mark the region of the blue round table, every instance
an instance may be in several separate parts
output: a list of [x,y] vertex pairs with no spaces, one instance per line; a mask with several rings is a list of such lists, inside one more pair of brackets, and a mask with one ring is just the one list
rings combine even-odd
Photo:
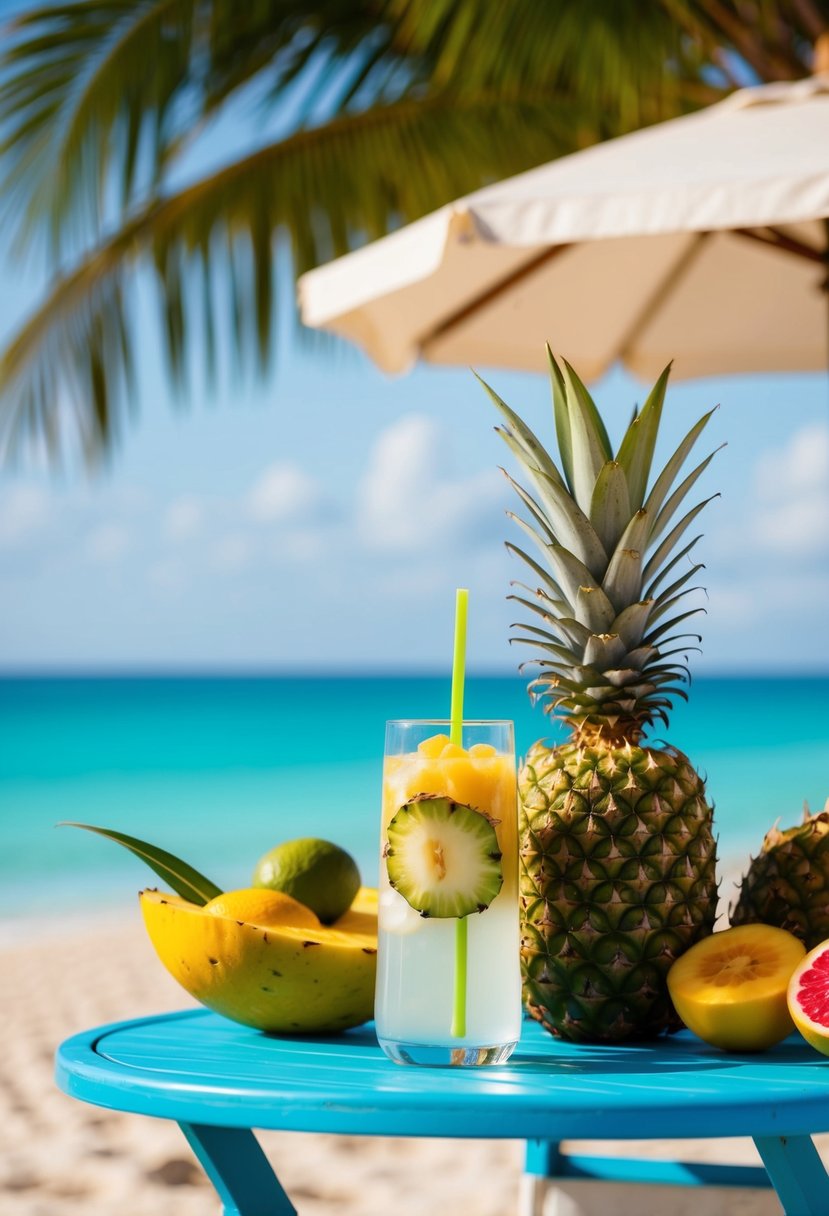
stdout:
[[[226,1216],[288,1216],[295,1211],[252,1134],[255,1128],[348,1134],[527,1139],[529,1171],[539,1177],[580,1177],[727,1185],[774,1185],[788,1216],[825,1216],[829,1211],[829,1181],[810,1136],[829,1129],[829,1063],[797,1037],[760,1056],[728,1054],[707,1046],[687,1032],[652,1043],[621,1046],[579,1046],[555,1040],[533,1022],[526,1022],[517,1052],[506,1065],[468,1070],[406,1068],[391,1063],[381,1054],[371,1025],[333,1036],[278,1037],[250,1030],[201,1009],[99,1027],[68,1039],[57,1052],[56,1075],[59,1086],[70,1096],[104,1107],[176,1120],[220,1195]],[[559,1150],[561,1140],[752,1136],[766,1169],[564,1156]]]

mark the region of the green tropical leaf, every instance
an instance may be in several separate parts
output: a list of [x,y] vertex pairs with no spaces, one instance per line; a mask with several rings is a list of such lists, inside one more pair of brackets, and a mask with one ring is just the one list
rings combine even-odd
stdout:
[[158,847],[126,834],[100,827],[76,822],[64,821],[56,826],[72,826],[95,833],[122,845],[142,860],[182,898],[199,905],[203,905],[222,893],[221,888],[176,856]]
[[551,603],[564,604],[564,594],[557,582],[553,579],[548,570],[543,567],[532,558],[523,550],[511,542],[505,542],[505,548],[524,562],[537,574],[541,582],[551,593]]
[[662,506],[672,487],[681,468],[699,436],[716,410],[716,407],[698,420],[681,442],[655,481],[645,505],[654,524],[659,516]]
[[612,623],[614,615],[614,609],[604,591],[596,585],[583,585],[578,588],[575,606],[577,619],[590,628],[591,633],[606,632]]
[[629,605],[619,614],[613,622],[610,631],[619,635],[630,650],[640,647],[653,605],[651,600],[645,600]]
[[672,552],[677,542],[687,529],[690,524],[711,500],[720,496],[715,494],[699,503],[684,516],[657,548],[648,561],[643,572],[643,580],[653,579],[658,573],[663,562]]
[[529,493],[502,468],[500,470],[515,492],[524,504],[535,521],[539,526],[544,536],[552,543],[556,543],[559,539],[551,529],[547,517]]
[[[236,0],[70,0],[27,8],[6,24],[0,62],[0,186],[5,227],[23,253],[42,240],[55,278],[44,300],[2,356],[2,422],[8,447],[30,434],[59,453],[63,432],[56,403],[71,403],[81,442],[92,458],[118,438],[132,367],[139,364],[134,302],[136,273],[150,269],[158,286],[156,310],[166,336],[171,374],[180,381],[201,352],[208,375],[216,361],[216,334],[226,333],[240,368],[263,367],[273,348],[276,309],[294,309],[289,277],[485,184],[595,142],[714,102],[740,84],[739,73],[769,81],[810,75],[812,46],[829,21],[826,0],[762,0],[747,21],[739,0],[662,0],[646,6],[635,0],[494,4],[489,0]],[[233,97],[251,115],[250,138],[266,145],[193,186],[180,187],[189,177],[191,146],[209,147],[210,123]],[[563,470],[572,487],[568,431],[561,430]]]
[[[706,609],[700,606],[682,613],[663,623],[646,635],[644,639],[648,644],[654,644],[671,629],[683,621],[695,615],[706,613]],[[672,635],[671,641],[677,637],[686,635]]]
[[594,635],[589,639],[584,651],[584,661],[590,665],[603,669],[609,668],[623,659],[628,659],[627,648],[621,638],[616,634],[605,634],[603,635]]
[[473,368],[474,375],[508,425],[508,429],[496,428],[513,450],[519,450],[522,465],[532,466],[546,473],[552,480],[561,482],[561,476],[543,445],[531,429],[477,373]]
[[558,611],[556,605],[544,597],[539,597],[533,600],[515,594],[511,594],[506,597],[508,601],[519,603],[538,615],[544,620],[549,623],[553,623],[557,618],[550,610]]
[[625,472],[632,510],[637,510],[643,505],[653,457],[671,365],[667,365],[655,383],[642,409],[632,420],[624,436],[616,458]]
[[575,485],[573,463],[573,450],[572,431],[566,387],[563,376],[549,344],[546,347],[553,403],[554,420],[560,457],[570,494],[575,495]]
[[[511,625],[511,628],[521,629],[534,635],[528,638],[517,636],[510,640],[515,644],[525,644],[531,646],[534,650],[555,655],[571,668],[573,664],[573,654],[566,647],[553,643],[548,640],[541,640],[549,637],[549,635],[524,623],[516,622]],[[560,665],[548,661],[548,666],[560,669]]]
[[643,558],[650,523],[646,511],[642,509],[636,512],[619,541],[607,569],[602,586],[617,611],[639,598],[641,591]]
[[662,591],[659,597],[658,608],[654,613],[654,619],[662,609],[662,605],[679,592],[699,570],[704,569],[704,563],[697,563],[689,566],[688,570]]
[[[359,113],[346,113],[320,127],[297,131],[172,194],[154,197],[55,281],[49,295],[12,338],[0,359],[0,447],[13,454],[32,430],[61,436],[56,415],[71,405],[83,447],[92,458],[118,436],[120,420],[129,398],[128,365],[137,366],[132,309],[136,271],[151,268],[170,372],[181,387],[195,338],[200,335],[208,363],[216,360],[215,334],[229,334],[233,357],[240,369],[265,370],[274,354],[279,265],[298,273],[353,247],[356,232],[369,240],[472,187],[466,151],[485,129],[491,166],[509,163],[515,170],[541,157],[563,137],[553,130],[567,125],[556,106],[488,95],[459,99],[448,95],[422,101],[402,100]],[[389,147],[407,147],[407,172],[390,172]],[[521,146],[515,143],[516,108],[522,112],[529,131]],[[199,309],[192,308],[193,286],[201,287]]]
[[549,561],[569,603],[575,607],[575,617],[595,632],[604,632],[613,620],[614,610],[610,600],[581,561],[561,545],[554,543],[546,546]]
[[723,444],[709,455],[693,469],[669,498],[660,512],[653,525],[649,539],[650,543],[654,541],[662,534],[679,507],[702,474],[707,468],[719,450],[727,445]]
[[596,481],[591,501],[590,512],[590,520],[598,535],[606,552],[612,554],[631,518],[632,513],[626,475],[619,461],[608,461],[602,468]]
[[647,587],[645,593],[645,598],[653,598],[657,589],[662,583],[667,576],[678,564],[682,559],[689,554],[702,537],[703,534],[699,534],[673,556],[670,561],[666,562]]
[[683,600],[685,596],[695,591],[703,591],[707,590],[701,585],[692,586],[679,593],[663,601],[660,601],[655,607],[650,619],[652,624],[660,619],[668,612],[673,610],[679,602]]
[[583,651],[593,631],[583,623],[573,618],[560,617],[555,624],[563,635],[568,638],[572,645],[581,647]]
[[[550,551],[552,547],[552,543],[545,542],[528,523],[510,511],[505,514],[530,538],[544,559],[550,564]],[[552,585],[555,591],[559,593],[561,599],[569,604],[567,589],[558,581],[554,579]],[[521,550],[514,550],[520,554]]]
[[587,515],[590,511],[594,488],[601,469],[612,457],[612,450],[605,426],[589,392],[567,360],[562,360],[572,449],[574,495],[578,504]]
[[[541,471],[525,468],[530,474],[544,509],[540,510],[539,505],[505,470],[501,470],[512,487],[552,539],[562,544],[577,556],[590,571],[593,577],[599,577],[607,566],[607,555],[595,530],[588,519],[569,495],[560,479],[552,480]],[[512,439],[500,429],[496,428],[508,444],[513,451]],[[555,531],[550,531],[550,523]]]

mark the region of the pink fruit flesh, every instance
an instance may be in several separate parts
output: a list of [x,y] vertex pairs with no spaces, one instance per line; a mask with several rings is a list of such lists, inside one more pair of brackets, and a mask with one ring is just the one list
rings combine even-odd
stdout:
[[814,960],[809,968],[800,978],[797,994],[798,1005],[812,1022],[829,1028],[829,950]]

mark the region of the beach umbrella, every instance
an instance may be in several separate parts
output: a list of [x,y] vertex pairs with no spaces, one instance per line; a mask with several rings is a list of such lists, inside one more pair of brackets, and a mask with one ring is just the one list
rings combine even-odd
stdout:
[[400,372],[417,361],[544,370],[544,340],[566,355],[584,378],[595,379],[617,360],[642,379],[653,380],[672,358],[675,378],[763,371],[799,371],[825,368],[829,357],[829,71],[800,81],[747,88],[706,109],[595,146],[479,190],[378,241],[301,277],[299,287],[302,318],[308,326],[330,330],[358,344],[382,370]]

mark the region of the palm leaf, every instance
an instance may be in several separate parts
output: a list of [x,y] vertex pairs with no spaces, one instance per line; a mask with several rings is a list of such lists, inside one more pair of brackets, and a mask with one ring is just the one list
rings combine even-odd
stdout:
[[[269,145],[169,197],[154,199],[55,283],[47,299],[14,336],[0,359],[0,442],[13,453],[31,429],[41,432],[47,422],[60,442],[57,409],[69,399],[85,449],[93,455],[115,437],[125,401],[127,356],[136,365],[133,327],[128,323],[136,269],[152,266],[170,368],[181,382],[200,317],[188,304],[188,292],[209,266],[211,289],[203,293],[201,325],[208,359],[215,357],[215,333],[232,334],[232,354],[241,367],[266,368],[274,351],[275,287],[281,261],[298,272],[347,249],[357,233],[370,239],[470,186],[468,148],[487,149],[476,154],[478,166],[509,163],[517,168],[542,156],[567,125],[561,109],[482,95],[462,103],[447,96],[424,102],[402,100],[368,112],[344,115],[318,128],[300,131]],[[406,173],[395,172],[388,147],[405,147],[409,169]],[[527,118],[524,141],[514,139],[520,113]],[[111,340],[116,328],[124,341]]]
[[[0,62],[0,125],[4,218],[12,217],[19,246],[46,233],[60,272],[42,305],[13,341],[2,358],[3,428],[12,441],[30,432],[58,450],[64,437],[57,402],[73,402],[81,441],[92,456],[117,436],[136,341],[131,309],[134,270],[153,266],[171,370],[183,381],[194,334],[202,327],[208,369],[216,362],[216,333],[232,334],[230,358],[264,367],[273,343],[278,281],[349,249],[484,183],[602,139],[712,102],[737,84],[730,63],[748,64],[759,80],[808,75],[811,45],[827,23],[826,1],[762,2],[749,23],[738,0],[664,0],[643,7],[637,0],[587,4],[580,0],[495,5],[489,0],[332,0],[249,0],[70,0],[31,9],[9,23]],[[258,131],[269,132],[270,146],[179,193],[183,153],[225,103],[245,89],[258,98]],[[303,127],[296,137],[273,139],[287,109]]]
[[[23,180],[28,196],[19,237],[25,242],[44,224],[50,232],[55,257],[82,233],[100,235],[107,186],[117,185],[122,216],[142,198],[220,106],[259,74],[268,71],[271,89],[282,101],[307,65],[324,55],[332,70],[362,40],[370,40],[381,18],[365,4],[345,10],[332,3],[297,9],[293,4],[251,3],[239,5],[226,0],[75,0],[67,4],[42,6],[19,16],[10,24],[8,49],[0,60],[0,129],[6,128],[5,148],[14,153],[16,189]],[[389,57],[389,39],[373,39],[372,54]],[[398,64],[403,57],[395,51],[391,57]]]
[[220,888],[185,862],[167,851],[131,836],[110,829],[74,822],[64,821],[56,826],[72,826],[93,832],[122,845],[150,866],[160,878],[178,894],[193,903],[203,905],[223,892]]

